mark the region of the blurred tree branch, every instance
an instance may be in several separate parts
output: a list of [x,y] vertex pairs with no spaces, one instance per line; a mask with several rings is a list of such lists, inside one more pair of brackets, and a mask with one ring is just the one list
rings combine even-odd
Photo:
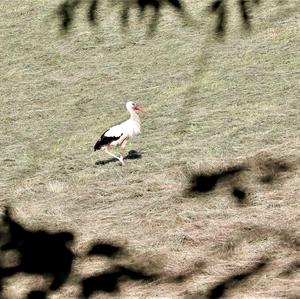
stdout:
[[[68,32],[75,18],[75,11],[82,5],[86,5],[86,20],[92,25],[96,25],[98,16],[100,13],[99,5],[101,1],[106,1],[114,6],[118,6],[120,10],[120,21],[122,29],[126,29],[129,27],[130,15],[131,10],[137,9],[141,20],[146,19],[145,12],[146,9],[153,9],[153,15],[149,24],[148,30],[150,34],[154,33],[156,31],[161,13],[161,9],[165,6],[169,6],[179,13],[183,18],[187,16],[187,11],[185,5],[182,0],[64,0],[59,6],[57,11],[60,22],[60,27],[63,32]],[[228,0],[208,0],[208,11],[216,17],[215,30],[215,34],[222,36],[226,34],[228,19],[228,11],[232,6],[229,9]],[[238,7],[242,23],[245,29],[251,29],[251,20],[253,13],[253,7],[261,2],[258,0],[234,0],[234,2]]]

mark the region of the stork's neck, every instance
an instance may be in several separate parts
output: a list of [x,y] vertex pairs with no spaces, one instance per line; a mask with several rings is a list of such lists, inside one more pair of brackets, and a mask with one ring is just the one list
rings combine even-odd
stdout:
[[140,123],[140,118],[136,111],[132,109],[131,109],[129,110],[128,110],[130,114],[130,119],[139,123]]

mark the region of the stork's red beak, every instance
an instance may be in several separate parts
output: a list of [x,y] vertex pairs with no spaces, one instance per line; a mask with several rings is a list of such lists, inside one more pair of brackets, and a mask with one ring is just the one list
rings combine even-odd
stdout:
[[140,112],[144,112],[146,111],[137,104],[135,104],[134,109],[137,110],[142,111]]

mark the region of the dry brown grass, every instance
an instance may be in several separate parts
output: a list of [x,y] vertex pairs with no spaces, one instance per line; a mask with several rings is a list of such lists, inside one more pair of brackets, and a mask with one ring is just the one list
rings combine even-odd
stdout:
[[[296,1],[292,0],[280,7],[263,0],[254,21],[254,28],[251,34],[242,33],[232,25],[224,42],[213,40],[209,26],[210,18],[204,10],[205,5],[193,0],[188,6],[197,25],[181,26],[179,18],[166,8],[157,33],[152,39],[145,38],[145,28],[136,21],[131,24],[131,31],[124,37],[117,27],[117,12],[113,10],[102,19],[98,28],[94,32],[81,18],[66,37],[59,36],[52,12],[60,1],[4,1],[0,3],[1,96],[1,142],[0,191],[2,206],[11,205],[18,220],[29,228],[41,227],[50,230],[71,230],[76,234],[75,252],[79,254],[85,251],[89,243],[96,239],[118,240],[125,243],[136,259],[160,268],[167,278],[195,268],[197,262],[202,266],[181,283],[171,283],[167,279],[147,284],[128,282],[122,288],[122,298],[179,298],[205,295],[210,288],[227,277],[250,268],[257,260],[268,257],[266,268],[226,293],[231,298],[295,298],[299,293],[299,272],[295,271],[290,275],[279,275],[289,265],[299,258],[299,135],[300,131],[299,110],[299,19],[297,14],[288,14],[292,7],[297,13]],[[136,98],[147,111],[142,117],[144,133],[127,147],[142,152],[142,159],[129,160],[124,168],[115,163],[96,165],[96,161],[108,158],[102,153],[93,153],[93,145],[101,132],[126,116],[124,102]],[[225,180],[212,192],[186,197],[184,193],[188,182],[187,174],[198,172],[211,172],[227,166],[250,161],[251,169],[242,174],[241,183],[248,193],[247,205],[238,205],[230,193],[230,187]],[[291,164],[291,168],[277,176],[271,184],[262,184],[259,179],[266,168],[260,166],[270,157]],[[79,260],[75,262],[74,272],[78,275],[87,275],[105,269],[105,263],[97,261],[83,262]],[[7,291],[16,299],[21,290],[29,285],[27,278],[20,276]],[[78,287],[68,284],[50,298],[76,298]],[[232,14],[230,24],[237,24],[240,20]],[[103,293],[92,298],[105,298]]]

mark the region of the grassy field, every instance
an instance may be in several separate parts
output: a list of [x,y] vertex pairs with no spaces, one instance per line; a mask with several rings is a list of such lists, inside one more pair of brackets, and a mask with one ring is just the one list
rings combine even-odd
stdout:
[[[191,272],[185,280],[174,284],[162,279],[148,284],[129,282],[122,286],[119,298],[204,298],[212,287],[230,276],[248,269],[262,258],[267,262],[265,268],[226,292],[227,298],[296,298],[300,293],[298,268],[282,275],[299,258],[300,216],[299,178],[300,142],[299,93],[300,72],[299,5],[293,0],[280,4],[265,0],[257,7],[251,34],[243,31],[235,7],[229,17],[229,30],[224,41],[213,38],[213,20],[206,10],[207,3],[190,0],[187,7],[193,21],[187,25],[168,7],[164,8],[157,33],[151,39],[146,36],[146,25],[133,13],[128,34],[123,35],[118,26],[118,11],[102,4],[99,26],[91,28],[79,12],[73,28],[67,36],[60,35],[55,10],[60,1],[2,0],[0,6],[1,98],[0,121],[0,186],[1,206],[12,206],[16,219],[28,228],[72,231],[76,237],[73,248],[76,254],[83,254],[93,240],[111,240],[127,246],[134,259],[164,273],[164,277]],[[128,159],[125,168],[114,162],[101,165],[101,161],[109,159],[104,152],[93,152],[93,145],[101,133],[113,124],[126,119],[125,103],[129,100],[137,101],[147,112],[141,115],[143,134],[129,143],[127,150],[136,150],[140,155],[140,159]],[[248,168],[241,175],[221,181],[214,190],[204,193],[188,193],[190,177],[196,174],[210,174],[241,163]],[[10,279],[5,292],[15,299],[23,298],[32,278],[20,275]],[[74,264],[74,273],[84,276],[104,270],[107,264],[90,260]],[[68,282],[64,287],[49,298],[77,298],[78,287]],[[230,193],[233,185],[246,191],[246,202],[240,205]],[[261,178],[271,174],[272,183],[262,183]],[[91,298],[105,298],[106,294],[97,293]],[[280,163],[286,165],[284,169],[276,168]]]

